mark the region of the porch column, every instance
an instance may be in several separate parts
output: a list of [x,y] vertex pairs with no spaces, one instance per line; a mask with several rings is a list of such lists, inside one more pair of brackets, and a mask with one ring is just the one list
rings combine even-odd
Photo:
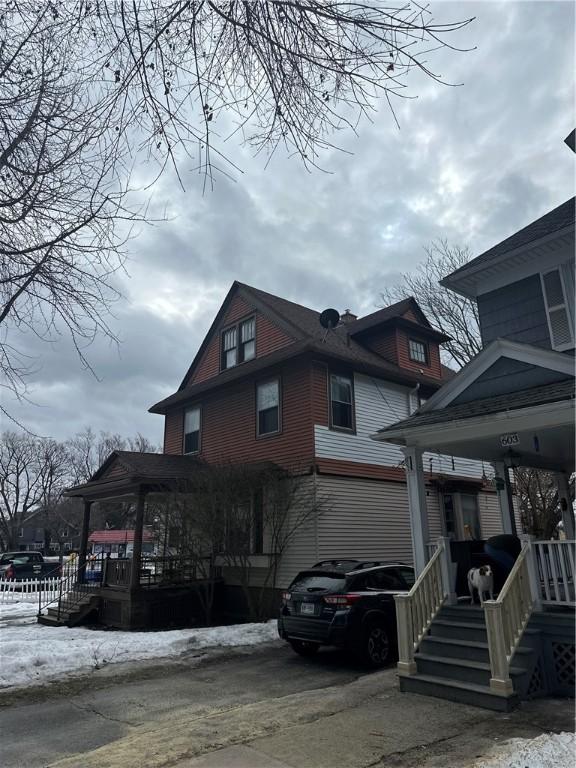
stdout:
[[130,589],[137,589],[140,585],[140,577],[144,515],[146,492],[140,489],[138,493],[136,510],[136,514],[133,549],[130,578]]
[[86,563],[88,544],[91,507],[93,502],[84,499],[83,504],[84,504],[80,545],[78,560],[78,565],[79,581],[84,581],[84,573],[83,568]]
[[412,446],[407,446],[402,448],[405,458],[405,465],[408,495],[414,567],[417,575],[422,572],[427,562],[427,544],[429,539],[426,497],[422,459],[422,450]]
[[509,471],[504,462],[493,462],[493,467],[497,478],[500,478],[504,484],[502,488],[496,486],[501,514],[502,529],[504,534],[508,534],[517,535],[516,523],[514,513],[512,492],[509,475]]
[[570,493],[569,478],[567,473],[562,472],[554,473],[554,478],[556,483],[561,513],[565,536],[569,540],[575,540],[575,527],[573,507]]

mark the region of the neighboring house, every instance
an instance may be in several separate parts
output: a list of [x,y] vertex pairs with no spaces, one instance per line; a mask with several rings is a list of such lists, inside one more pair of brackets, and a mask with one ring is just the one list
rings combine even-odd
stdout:
[[[109,554],[111,558],[116,558],[131,557],[133,553],[135,531],[127,529],[123,530],[115,530],[107,529],[94,531],[90,535],[88,541],[90,548],[90,552],[95,555]],[[154,554],[154,535],[149,531],[144,530],[142,536],[142,555],[150,555]]]
[[46,527],[46,518],[42,509],[32,513],[24,520],[22,525],[18,530],[17,546],[18,551],[28,551],[32,550],[39,551],[45,554],[66,554],[73,550],[78,548],[80,541],[80,531],[64,521],[59,519],[53,519]]
[[[484,348],[476,357],[424,403],[415,414],[392,425],[383,422],[374,438],[382,444],[400,446],[405,456],[416,567],[421,574],[412,594],[399,600],[399,623],[401,688],[500,709],[510,708],[519,697],[546,692],[574,694],[574,514],[569,482],[575,467],[574,423],[575,279],[575,202],[574,197],[444,278],[442,285],[477,302]],[[506,534],[516,532],[508,479],[510,467],[525,466],[555,472],[565,540],[525,544],[496,601],[487,603],[483,613],[456,605],[449,561],[455,547],[442,543],[424,571],[429,554],[425,548],[437,513],[426,492],[426,453],[432,451],[451,453],[496,465],[501,516]]]

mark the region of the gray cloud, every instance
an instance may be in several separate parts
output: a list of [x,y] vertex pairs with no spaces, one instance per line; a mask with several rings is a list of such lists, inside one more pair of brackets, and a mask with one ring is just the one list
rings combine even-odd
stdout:
[[65,338],[47,348],[26,337],[22,347],[39,358],[40,369],[30,380],[33,397],[42,407],[5,401],[14,414],[37,432],[63,437],[87,425],[131,434],[139,430],[158,442],[162,435],[162,418],[145,413],[149,405],[176,389],[232,281],[238,279],[316,308],[330,305],[363,313],[373,311],[382,288],[419,263],[423,246],[439,236],[469,246],[476,255],[573,194],[574,158],[562,141],[573,127],[574,6],[570,3],[478,3],[440,3],[435,12],[443,20],[470,14],[478,19],[459,36],[458,44],[477,49],[466,53],[441,52],[433,61],[433,69],[448,81],[465,83],[458,89],[435,84],[415,71],[409,90],[419,98],[396,101],[400,130],[383,104],[372,122],[361,123],[358,138],[349,132],[334,139],[346,152],[331,151],[322,158],[323,171],[308,172],[297,160],[276,155],[264,170],[264,158],[253,158],[250,149],[230,144],[230,159],[244,171],[232,181],[219,176],[213,192],[202,193],[201,178],[184,174],[187,190],[183,193],[172,175],[166,174],[155,187],[151,209],[157,214],[166,211],[167,221],[143,229],[131,243],[130,278],[123,280],[124,300],[119,304],[114,325],[123,340],[119,352],[101,340],[88,353],[100,380],[83,371]]

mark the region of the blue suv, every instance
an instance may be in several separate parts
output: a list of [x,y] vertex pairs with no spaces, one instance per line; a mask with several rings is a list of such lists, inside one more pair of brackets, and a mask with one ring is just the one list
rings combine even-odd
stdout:
[[413,568],[403,563],[391,563],[378,561],[331,560],[318,563],[308,570],[299,573],[282,596],[282,604],[278,625],[279,636],[287,641],[298,654],[311,657],[322,645],[337,646],[350,651],[372,667],[383,666],[393,659],[396,649],[396,617],[394,594],[410,591],[415,579]]

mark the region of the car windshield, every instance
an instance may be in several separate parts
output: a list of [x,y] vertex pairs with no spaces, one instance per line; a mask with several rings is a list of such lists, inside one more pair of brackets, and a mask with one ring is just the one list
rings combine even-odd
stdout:
[[328,572],[324,573],[312,572],[303,572],[298,575],[290,587],[290,591],[299,592],[337,592],[344,589],[346,581],[345,574]]
[[11,561],[20,564],[30,562],[36,558],[34,554],[20,553],[7,553],[2,555],[1,562],[6,562]]

